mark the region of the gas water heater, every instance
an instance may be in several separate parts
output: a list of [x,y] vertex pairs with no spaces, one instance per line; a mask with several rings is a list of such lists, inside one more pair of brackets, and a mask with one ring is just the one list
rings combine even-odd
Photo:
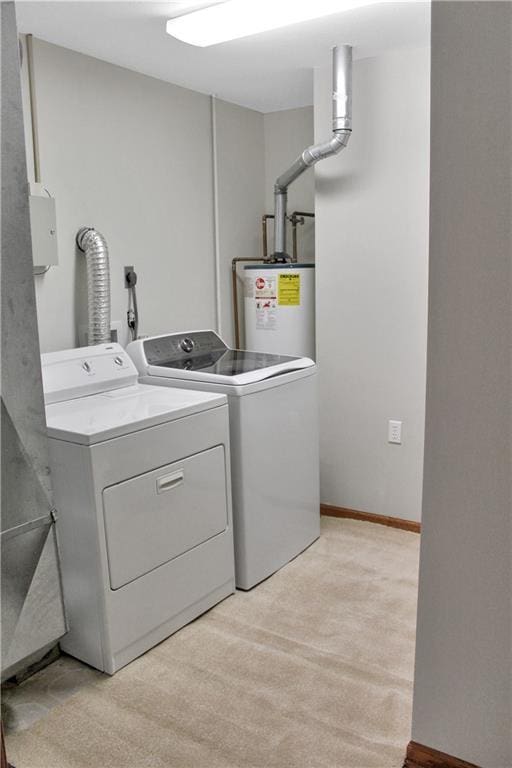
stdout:
[[315,265],[307,263],[269,263],[258,265],[248,265],[244,267],[244,293],[245,345],[248,350],[290,355],[315,359]]
[[332,135],[327,141],[307,147],[284,173],[277,178],[274,187],[274,250],[269,260],[261,265],[250,264],[244,267],[245,347],[250,350],[315,358],[315,320],[314,297],[315,269],[313,264],[294,263],[286,251],[287,209],[287,195],[289,186],[303,173],[318,162],[337,154],[347,146],[352,132],[352,46],[345,45],[333,48],[332,101]]

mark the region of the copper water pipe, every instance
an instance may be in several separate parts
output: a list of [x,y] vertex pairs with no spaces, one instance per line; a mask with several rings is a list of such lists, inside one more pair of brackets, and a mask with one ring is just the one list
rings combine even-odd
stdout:
[[238,306],[237,266],[239,262],[261,262],[266,263],[269,261],[268,256],[267,220],[275,218],[273,214],[266,214],[262,216],[262,234],[263,258],[255,257],[237,257],[232,260],[232,293],[234,320],[235,342],[235,347],[239,349],[240,343],[240,324]]
[[[274,214],[266,214],[262,216],[262,232],[263,258],[255,257],[236,257],[232,259],[232,292],[235,338],[235,348],[240,348],[240,321],[238,307],[237,265],[240,262],[250,262],[269,263],[270,259],[268,256],[267,219],[274,219]],[[297,263],[297,225],[300,219],[306,217],[314,218],[315,213],[294,211],[289,218],[292,224],[293,230],[293,253],[292,262]]]
[[274,214],[266,214],[262,216],[262,233],[263,255],[263,260],[266,261],[268,260],[268,250],[267,229],[267,219],[274,219]]
[[295,211],[291,215],[290,219],[294,217],[294,216],[301,217],[307,217],[314,218],[315,214],[311,212]]
[[298,259],[297,230],[297,224],[304,224],[304,217],[314,218],[316,214],[309,212],[294,211],[288,218],[292,225],[292,263],[297,263]]
[[[293,246],[291,263],[297,263],[298,259],[297,230],[297,224],[304,224],[303,220],[305,217],[314,218],[315,214],[310,212],[294,211],[288,218],[292,225],[292,238]],[[271,214],[266,214],[262,216],[262,232],[263,254],[263,259],[265,262],[269,260],[268,251],[267,220],[276,218]]]

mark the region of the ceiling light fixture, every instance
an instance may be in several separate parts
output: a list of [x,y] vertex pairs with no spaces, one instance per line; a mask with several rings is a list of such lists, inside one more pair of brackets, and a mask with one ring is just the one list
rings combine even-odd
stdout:
[[227,0],[226,2],[195,11],[169,20],[166,29],[168,34],[182,41],[196,46],[205,47],[298,23],[358,8],[364,6],[391,1],[389,0],[337,0]]

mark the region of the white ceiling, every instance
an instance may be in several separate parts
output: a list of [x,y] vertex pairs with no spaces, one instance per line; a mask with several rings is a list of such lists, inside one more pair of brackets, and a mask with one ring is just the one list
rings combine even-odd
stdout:
[[104,2],[100,0],[81,2],[35,0],[19,0],[16,4],[19,31],[68,48],[204,93],[214,93],[220,98],[264,112],[310,105],[313,100],[313,68],[325,60],[325,54],[334,44],[352,44],[355,58],[362,58],[399,48],[425,46],[430,44],[430,4],[426,2],[405,2],[377,4],[206,48],[199,48],[182,43],[166,34],[165,23],[168,18],[205,5],[211,5],[213,0],[189,0]]

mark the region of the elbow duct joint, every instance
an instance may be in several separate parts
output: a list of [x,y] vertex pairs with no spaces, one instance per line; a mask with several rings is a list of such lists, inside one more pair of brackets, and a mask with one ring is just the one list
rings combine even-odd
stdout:
[[275,216],[273,261],[285,261],[288,257],[286,253],[286,220],[287,192],[289,185],[310,167],[325,158],[335,155],[347,146],[352,132],[352,50],[351,46],[342,46],[333,48],[333,82],[332,105],[332,122],[333,130],[332,137],[326,142],[308,147],[302,153],[294,162],[276,181],[274,188]]

